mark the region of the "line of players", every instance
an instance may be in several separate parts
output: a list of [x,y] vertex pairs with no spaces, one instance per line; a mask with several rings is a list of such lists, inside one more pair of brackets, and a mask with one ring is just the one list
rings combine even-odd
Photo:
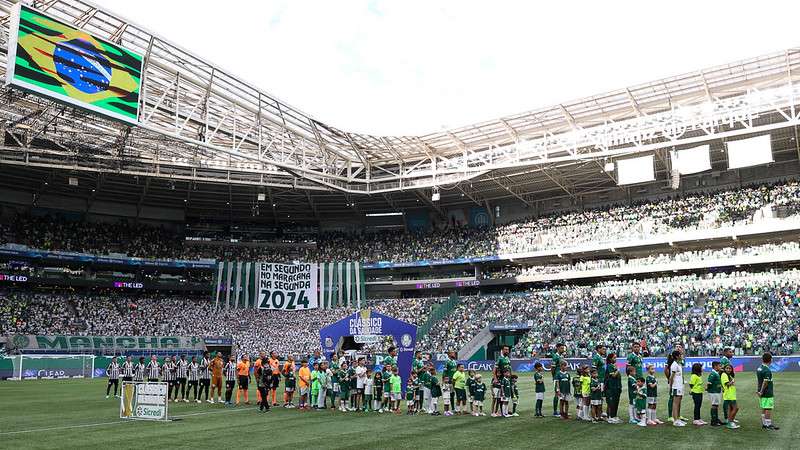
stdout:
[[[608,353],[604,345],[596,346],[590,366],[579,366],[575,378],[569,373],[564,344],[557,344],[553,351],[544,353],[552,360],[551,370],[554,391],[553,416],[569,420],[569,404],[574,398],[576,405],[576,419],[597,422],[622,423],[617,416],[623,381],[627,384],[629,407],[629,423],[644,427],[662,424],[656,413],[658,398],[658,383],[654,365],[649,365],[645,376],[640,343],[634,343],[627,358],[624,375],[618,370],[616,354]],[[737,417],[739,409],[737,403],[736,376],[731,360],[733,353],[732,348],[725,348],[721,360],[713,362],[707,380],[703,382],[703,364],[697,363],[692,365],[689,381],[689,390],[694,406],[693,425],[700,426],[708,424],[701,417],[703,394],[707,392],[711,405],[711,425],[735,429],[739,428]],[[677,345],[675,350],[669,355],[664,371],[668,386],[668,421],[677,427],[687,426],[687,420],[680,415],[685,385],[683,370],[684,366],[684,353],[682,345]],[[772,422],[772,413],[774,406],[773,378],[770,366],[773,356],[766,352],[762,357],[762,365],[756,370],[757,384],[756,394],[759,398],[762,428],[766,430],[779,430]],[[536,396],[535,417],[544,417],[542,410],[545,388],[541,363],[536,363],[534,375]],[[719,416],[720,406],[722,406],[724,421]],[[603,402],[608,407],[603,412]]]
[[[295,391],[299,391],[299,409],[307,410],[333,408],[343,411],[370,411],[399,413],[402,399],[402,382],[398,373],[396,348],[390,348],[381,370],[373,373],[362,358],[350,365],[335,354],[330,363],[316,352],[310,359],[301,361],[299,371],[291,357],[281,366],[274,351],[268,359],[263,351],[254,364],[258,405],[263,412],[278,404],[276,398],[280,378],[285,377],[283,407],[293,408]],[[215,390],[220,404],[232,405],[232,394],[238,382],[236,406],[244,395],[244,404],[249,404],[248,391],[251,375],[249,356],[245,355],[238,363],[232,355],[225,364],[219,352],[212,360],[207,352],[202,358],[168,357],[161,366],[154,355],[147,365],[142,357],[135,365],[129,356],[121,366],[114,358],[107,369],[109,379],[106,394],[108,399],[112,386],[116,397],[120,377],[125,381],[168,381],[168,396],[175,401],[189,402],[191,397],[199,404],[203,395],[208,403],[214,403]],[[569,419],[569,404],[574,398],[576,405],[576,419],[598,422],[621,423],[617,415],[622,392],[623,376],[618,370],[615,353],[608,354],[605,345],[596,346],[591,365],[578,367],[575,377],[569,374],[564,344],[557,344],[554,350],[543,355],[550,357],[554,391],[552,416]],[[439,416],[438,403],[441,398],[445,416],[457,414],[486,415],[483,411],[486,389],[480,375],[470,371],[466,373],[462,364],[457,364],[455,352],[449,352],[440,383],[434,366],[417,352],[414,359],[406,393],[407,414],[423,412]],[[720,361],[714,363],[706,384],[702,383],[702,364],[693,365],[689,385],[694,407],[694,426],[706,425],[699,415],[704,391],[708,393],[711,406],[711,425],[738,429],[735,375],[730,359],[733,355],[732,349],[726,348]],[[654,365],[648,366],[645,377],[640,344],[634,343],[628,356],[625,376],[629,403],[629,422],[641,426],[662,424],[656,413],[658,386]],[[491,416],[496,417],[516,417],[519,398],[516,375],[512,375],[508,346],[504,346],[493,370]],[[683,348],[679,344],[668,358],[664,373],[669,385],[669,420],[675,426],[685,426],[687,420],[679,414],[684,393]],[[765,353],[757,372],[759,404],[763,429],[778,430],[771,420],[774,403],[770,353]],[[546,388],[541,362],[534,365],[535,398],[535,417],[543,417],[542,408]],[[225,383],[225,401],[221,399],[223,379]],[[724,421],[719,418],[719,406],[723,409]]]
[[[186,355],[166,357],[163,363],[159,363],[157,358],[154,354],[146,364],[144,356],[134,362],[131,356],[127,356],[121,365],[114,357],[106,369],[108,380],[106,392],[106,399],[110,396],[113,387],[113,395],[118,398],[119,380],[131,382],[155,382],[162,381],[168,383],[168,398],[175,402],[181,401],[201,403],[204,396],[205,402],[232,405],[233,392],[236,388],[236,403],[239,404],[242,394],[246,404],[250,404],[249,399],[250,361],[246,354],[237,362],[232,354],[225,362],[220,352],[213,359],[207,351],[199,360],[195,355],[188,359]],[[257,376],[261,376],[262,370],[276,375],[275,379],[266,388],[265,398],[271,398],[275,406],[280,370],[278,356],[273,352],[268,359],[263,351],[255,364]],[[262,401],[261,383],[259,383],[258,402]],[[223,381],[225,388],[225,399],[223,402]],[[291,364],[291,360],[285,364]],[[215,393],[217,398],[214,402]]]

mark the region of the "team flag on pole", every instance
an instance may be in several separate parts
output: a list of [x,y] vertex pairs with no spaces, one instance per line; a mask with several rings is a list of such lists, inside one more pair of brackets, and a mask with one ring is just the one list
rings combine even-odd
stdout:
[[235,308],[242,308],[255,307],[256,289],[256,280],[255,271],[257,264],[249,262],[227,261],[219,261],[216,271],[212,296],[216,307]]
[[332,263],[319,263],[319,292],[321,300],[321,307],[325,309],[340,307],[348,307],[359,308],[366,299],[365,279],[363,266],[357,262],[336,262]]

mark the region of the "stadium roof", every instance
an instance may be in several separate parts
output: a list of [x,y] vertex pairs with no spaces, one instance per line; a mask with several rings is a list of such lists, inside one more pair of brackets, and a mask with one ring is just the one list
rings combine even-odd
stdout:
[[[328,211],[393,210],[461,203],[485,204],[509,197],[528,205],[544,199],[567,197],[573,200],[590,193],[617,188],[614,171],[604,171],[605,163],[626,155],[646,152],[656,155],[658,181],[669,181],[669,150],[708,142],[722,146],[725,139],[780,130],[788,137],[798,122],[795,99],[800,93],[796,85],[800,62],[800,49],[791,49],[458,128],[419,136],[376,136],[341,130],[306,113],[233,74],[96,4],[74,0],[51,0],[23,3],[146,56],[139,125],[132,127],[5,87],[0,112],[6,134],[0,153],[0,185],[40,194],[48,185],[41,180],[55,181],[70,173],[87,181],[75,195],[138,203],[173,204],[203,214],[219,209],[257,210],[259,193],[266,194],[264,202],[304,204],[302,210],[320,216]],[[7,52],[12,1],[0,0],[1,53]],[[777,132],[773,133],[774,151],[794,151],[789,144],[775,143]],[[430,201],[432,191],[442,192],[439,205]]]

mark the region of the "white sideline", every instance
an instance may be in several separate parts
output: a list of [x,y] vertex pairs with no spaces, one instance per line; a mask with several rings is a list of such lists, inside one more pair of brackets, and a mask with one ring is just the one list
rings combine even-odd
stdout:
[[[106,422],[55,427],[40,428],[5,432],[0,432],[0,435],[10,435],[27,433],[51,431],[60,430],[95,427],[118,424],[128,423],[132,423],[135,421],[119,419],[121,420]],[[255,409],[255,407],[244,407],[246,408],[229,409],[218,411],[208,411],[171,416],[174,418],[179,418],[212,414],[230,413]],[[146,423],[142,421],[138,421],[138,423]]]

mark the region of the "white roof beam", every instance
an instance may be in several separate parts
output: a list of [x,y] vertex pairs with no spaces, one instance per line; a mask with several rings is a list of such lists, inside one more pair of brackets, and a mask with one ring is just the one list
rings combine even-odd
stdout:
[[630,89],[626,88],[625,90],[631,106],[638,116],[643,116],[646,115],[642,112],[638,103],[635,99],[630,90]]
[[503,119],[499,119],[499,120],[504,127],[511,138],[515,143],[519,142],[519,135],[517,132],[507,121]]
[[562,105],[564,104],[560,104],[558,105],[562,113],[572,129],[578,129],[579,127],[571,113]]

